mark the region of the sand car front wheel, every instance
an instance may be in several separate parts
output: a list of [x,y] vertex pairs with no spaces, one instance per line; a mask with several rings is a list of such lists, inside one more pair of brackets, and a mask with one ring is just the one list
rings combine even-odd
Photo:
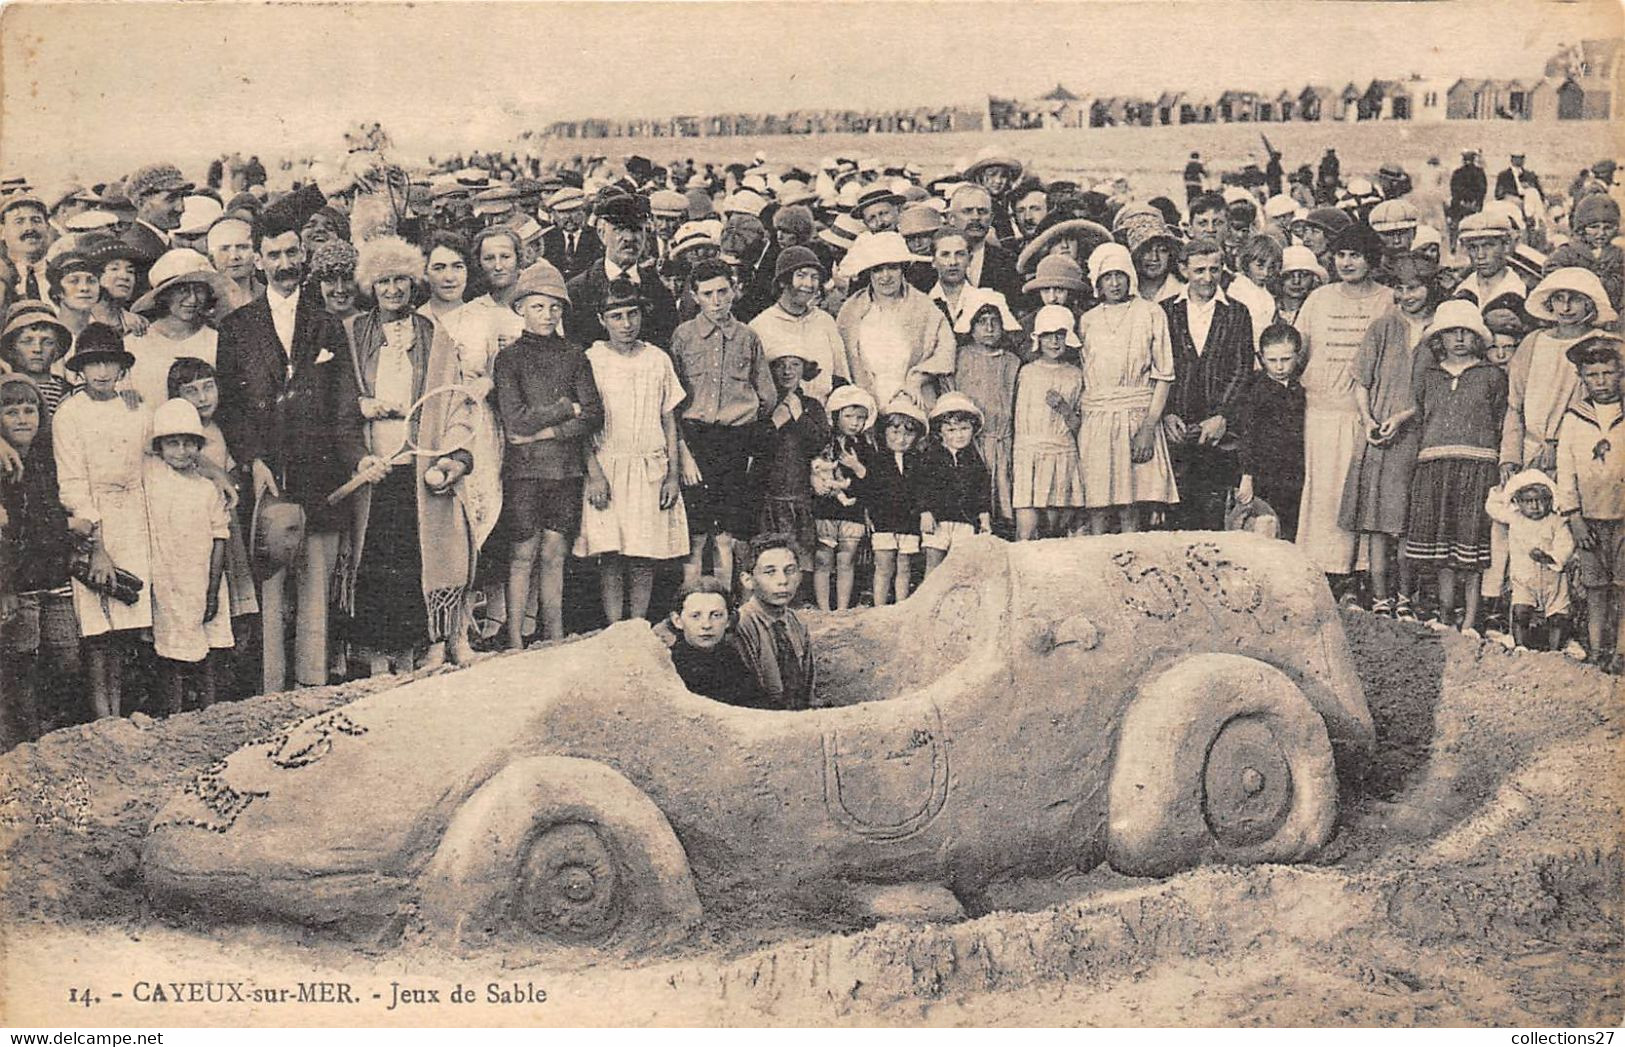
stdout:
[[1107,860],[1115,870],[1132,875],[1161,876],[1204,863],[1293,862],[1311,857],[1329,838],[1335,821],[1337,786],[1333,756],[1325,724],[1299,688],[1282,671],[1255,659],[1229,654],[1203,654],[1189,657],[1149,679],[1129,706],[1120,724],[1108,801]]
[[448,935],[454,944],[473,944],[485,939],[516,936],[566,944],[589,944],[639,952],[681,939],[700,918],[700,905],[684,851],[663,814],[647,795],[614,770],[595,761],[566,757],[531,757],[510,764],[475,791],[456,812],[421,880],[419,913],[432,930]]

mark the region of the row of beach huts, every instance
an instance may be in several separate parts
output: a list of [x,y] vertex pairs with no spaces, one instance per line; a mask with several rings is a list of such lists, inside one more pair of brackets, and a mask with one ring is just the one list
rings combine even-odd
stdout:
[[587,119],[555,122],[544,131],[545,136],[572,139],[890,132],[915,133],[1045,128],[1052,129],[1238,123],[1404,121],[1427,123],[1461,120],[1569,121],[1613,119],[1625,69],[1620,39],[1598,39],[1565,47],[1550,57],[1541,77],[1522,80],[1423,77],[1372,80],[1367,84],[1315,85],[1277,90],[1230,89],[1212,93],[1167,90],[1156,97],[1080,95],[1059,84],[1046,93],[1027,99],[989,97],[985,107],[916,107],[891,110],[801,110],[783,114],[726,114],[622,120]]

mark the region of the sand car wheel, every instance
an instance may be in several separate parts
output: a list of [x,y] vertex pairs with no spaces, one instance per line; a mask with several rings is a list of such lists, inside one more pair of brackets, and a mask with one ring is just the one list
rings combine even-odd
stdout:
[[1120,723],[1108,799],[1107,860],[1115,870],[1132,875],[1161,876],[1204,863],[1293,862],[1311,857],[1330,837],[1335,820],[1337,784],[1332,751],[1325,724],[1299,688],[1282,671],[1255,659],[1229,654],[1204,654],[1188,657],[1148,679],[1128,707]]
[[565,757],[532,757],[513,762],[484,783],[458,808],[422,878],[418,912],[430,929],[461,945],[505,937],[642,951],[680,940],[700,918],[700,905],[685,853],[663,814],[649,797],[616,771],[595,761]]

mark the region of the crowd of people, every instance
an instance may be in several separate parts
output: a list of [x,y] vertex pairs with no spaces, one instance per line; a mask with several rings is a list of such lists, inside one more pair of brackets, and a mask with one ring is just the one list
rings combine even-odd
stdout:
[[21,177],[0,182],[0,497],[0,626],[6,746],[66,723],[439,664],[634,617],[657,621],[689,686],[726,702],[801,709],[818,701],[808,634],[795,611],[897,602],[971,535],[1022,541],[1082,533],[1246,529],[1295,543],[1347,604],[1620,669],[1625,547],[1625,435],[1620,412],[1623,265],[1612,162],[1585,171],[1571,199],[1546,199],[1517,156],[1512,178],[1427,224],[1404,179],[1327,176],[1286,186],[1235,178],[1217,191],[1188,168],[1186,200],[1138,199],[1125,178],[1090,186],[1041,178],[994,150],[934,180],[911,166],[831,157],[810,171],[755,161],[718,167],[592,157],[547,165],[453,161],[420,178],[384,162],[376,134],[328,172],[273,194],[230,162],[199,188],[170,163],[148,163],[119,181],[39,193]]

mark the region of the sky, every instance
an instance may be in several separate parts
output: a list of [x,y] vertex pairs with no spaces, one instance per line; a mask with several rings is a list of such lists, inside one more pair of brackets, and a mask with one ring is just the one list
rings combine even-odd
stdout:
[[987,95],[1031,96],[1060,82],[1081,94],[1231,87],[1275,88],[1409,75],[1535,77],[1558,43],[1621,33],[1625,17],[1617,0],[1432,0],[1412,3],[1281,0],[970,2],[525,3],[426,2],[250,5],[230,2],[40,3],[19,0],[0,9],[0,167],[120,165],[128,157],[172,154],[183,163],[234,148],[269,156],[338,148],[342,130],[356,120],[380,120],[407,154],[505,144],[521,129],[577,117],[981,103]]

